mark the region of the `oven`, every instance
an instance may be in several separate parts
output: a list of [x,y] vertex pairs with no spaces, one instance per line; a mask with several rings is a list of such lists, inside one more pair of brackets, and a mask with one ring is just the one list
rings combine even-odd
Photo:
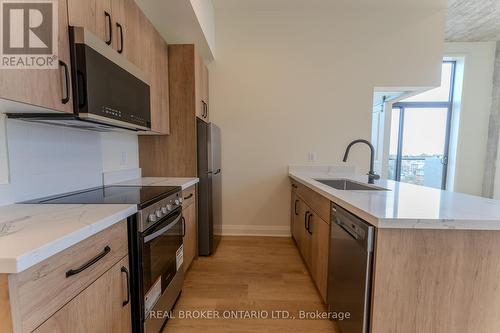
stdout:
[[166,322],[166,314],[171,310],[180,294],[183,282],[183,238],[185,231],[185,224],[180,203],[176,204],[177,193],[174,198],[170,198],[166,201],[161,201],[144,209],[138,213],[136,221],[132,221],[131,236],[135,241],[131,245],[133,257],[131,259],[134,272],[131,276],[136,278],[132,282],[134,286],[133,307],[133,322],[134,332],[159,333]]

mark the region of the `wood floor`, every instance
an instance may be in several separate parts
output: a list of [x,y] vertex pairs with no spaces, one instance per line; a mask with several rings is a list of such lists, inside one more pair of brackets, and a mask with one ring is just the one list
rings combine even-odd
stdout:
[[[214,333],[226,333],[240,332],[244,333],[277,332],[282,333],[307,332],[338,333],[333,322],[322,319],[299,319],[300,311],[326,311],[318,293],[291,238],[247,237],[223,237],[215,256],[209,257],[200,257],[193,264],[186,276],[183,291],[173,312],[176,317],[169,320],[163,332],[168,333],[189,333],[193,332]],[[210,310],[214,312],[191,312],[195,316],[204,313],[219,314],[220,319],[179,318],[194,310]],[[271,319],[280,315],[282,317],[288,315],[296,319]],[[246,311],[260,311],[256,313]],[[261,318],[267,315],[267,319]],[[244,318],[249,316],[254,318]]]

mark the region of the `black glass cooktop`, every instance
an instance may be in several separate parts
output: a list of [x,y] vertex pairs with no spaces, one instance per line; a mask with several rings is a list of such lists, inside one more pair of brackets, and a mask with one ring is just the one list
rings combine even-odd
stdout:
[[140,209],[181,190],[181,188],[176,186],[106,186],[86,190],[37,199],[26,203],[55,204],[137,204]]

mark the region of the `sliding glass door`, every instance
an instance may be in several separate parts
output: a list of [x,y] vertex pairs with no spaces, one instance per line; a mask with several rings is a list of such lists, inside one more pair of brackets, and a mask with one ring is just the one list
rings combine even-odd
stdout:
[[448,161],[449,137],[453,95],[453,85],[455,62],[444,62],[443,66],[441,86],[430,91],[412,97],[393,105],[392,115],[389,166],[389,178],[399,181],[426,186],[445,189]]

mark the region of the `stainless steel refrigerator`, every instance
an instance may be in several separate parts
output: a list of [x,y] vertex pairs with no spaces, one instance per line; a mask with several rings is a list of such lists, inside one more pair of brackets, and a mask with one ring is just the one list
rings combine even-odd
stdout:
[[222,205],[221,196],[222,192],[221,181],[222,176],[221,161],[221,135],[219,127],[212,123],[207,123],[197,118],[197,152],[198,176],[200,180],[198,187],[198,252],[200,256],[207,256],[211,255],[216,251],[220,238],[222,223]]

